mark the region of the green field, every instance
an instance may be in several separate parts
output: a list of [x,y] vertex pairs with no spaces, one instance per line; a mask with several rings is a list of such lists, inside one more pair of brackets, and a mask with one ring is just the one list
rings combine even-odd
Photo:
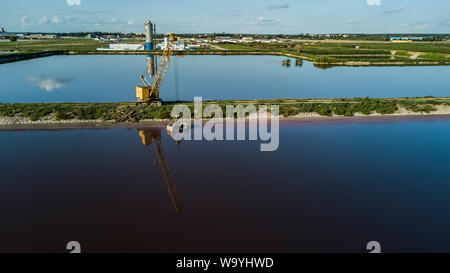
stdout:
[[82,52],[87,51],[94,51],[98,48],[108,44],[97,42],[99,41],[84,39],[71,39],[69,40],[37,40],[31,41],[9,42],[0,42],[0,51],[4,52],[27,53],[37,53],[47,51],[78,51]]
[[[380,42],[344,42],[306,41],[293,43],[254,43],[242,44],[222,43],[217,45],[225,50],[211,49],[204,49],[193,51],[188,51],[182,54],[216,54],[220,55],[235,54],[273,54],[305,59],[313,61],[317,65],[415,65],[450,65],[450,42],[424,42],[402,43]],[[30,55],[30,58],[38,57],[30,54],[39,54],[45,52],[58,52],[54,54],[123,54],[119,52],[98,52],[97,47],[108,47],[109,43],[104,43],[93,40],[81,39],[61,40],[43,40],[12,42],[0,42],[0,52],[12,53],[0,55],[0,59],[12,59],[14,55]],[[146,52],[135,52],[135,54],[143,54]],[[143,42],[130,40],[125,42]]]
[[[421,64],[425,63],[436,64],[450,64],[450,43],[434,42],[398,43],[385,42],[385,43],[376,42],[372,43],[360,43],[356,42],[352,43],[324,42],[298,42],[300,43],[268,44],[257,43],[239,44],[218,44],[229,51],[266,52],[273,52],[283,54],[287,54],[304,58],[310,59],[319,64],[344,64],[347,62],[364,62],[376,64],[393,64],[397,63],[412,64]],[[411,58],[415,53],[419,54],[415,59]]]

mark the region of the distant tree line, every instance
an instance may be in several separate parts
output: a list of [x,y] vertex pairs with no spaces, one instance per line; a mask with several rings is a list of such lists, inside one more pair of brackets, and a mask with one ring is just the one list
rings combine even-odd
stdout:
[[[344,34],[346,33],[338,34],[311,34],[307,33],[297,34],[249,34],[243,33],[239,34],[222,32],[223,33],[192,33],[176,34],[180,37],[185,38],[199,38],[197,37],[213,39],[217,37],[229,37],[237,39],[244,37],[252,37],[256,39],[294,39],[317,40],[333,39],[338,40],[358,40],[381,41],[388,41],[390,37],[416,37],[414,36],[424,37],[424,41],[444,41],[450,39],[450,34],[401,34],[396,33],[388,34]],[[89,34],[96,36],[113,36],[125,38],[145,37],[145,34],[141,33],[133,33],[105,32],[95,31],[93,32],[78,32],[56,33],[45,33],[48,34],[54,34],[58,36],[85,37]],[[155,38],[160,39],[165,35],[163,34],[155,34]],[[31,32],[26,34],[32,34]]]

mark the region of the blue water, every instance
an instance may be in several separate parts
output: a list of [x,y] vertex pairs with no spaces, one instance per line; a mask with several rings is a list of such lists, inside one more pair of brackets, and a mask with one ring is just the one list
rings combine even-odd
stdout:
[[178,146],[162,129],[148,128],[143,132],[152,135],[162,134],[162,145],[171,169],[181,210],[176,212],[158,166],[153,165],[157,158],[153,145],[143,146],[137,129],[82,130],[0,132],[0,163],[2,167],[0,189],[0,252],[11,251],[64,252],[66,243],[73,240],[81,242],[85,252],[356,252],[365,252],[367,241],[380,241],[384,252],[450,252],[450,180],[448,172],[450,164],[450,119],[429,119],[412,121],[299,123],[290,123],[280,126],[280,150],[272,153],[259,153],[259,143],[244,141],[228,142],[184,141]]
[[[186,56],[182,58],[174,58],[171,64],[165,81],[161,90],[161,97],[165,100],[187,100],[192,101],[194,96],[201,96],[205,99],[254,99],[352,97],[381,97],[450,96],[450,66],[394,67],[336,67],[324,70],[315,67],[309,62],[304,62],[303,67],[283,67],[280,62],[287,58],[275,56]],[[146,56],[54,56],[52,57],[0,65],[0,102],[102,102],[135,101],[135,85],[140,84],[139,76],[146,72]],[[178,85],[175,77],[178,65]]]

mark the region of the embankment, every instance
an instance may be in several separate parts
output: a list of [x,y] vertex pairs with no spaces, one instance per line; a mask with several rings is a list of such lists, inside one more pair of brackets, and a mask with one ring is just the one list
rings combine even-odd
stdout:
[[0,55],[0,64],[9,63],[27,60],[39,58],[52,56],[59,55],[63,55],[66,53],[63,51],[44,51],[46,52],[30,53],[14,53],[2,55]]
[[[241,105],[245,106],[252,104],[257,106],[262,104],[270,106],[279,105],[279,117],[287,119],[325,119],[344,118],[388,117],[429,116],[450,116],[450,98],[439,98],[425,97],[427,98],[375,99],[366,98],[344,99],[292,99],[270,100],[224,101],[209,101],[203,103],[203,107],[213,104],[219,105],[225,117],[226,105]],[[109,126],[116,124],[151,122],[156,123],[170,120],[173,107],[178,103],[168,102],[159,107],[143,105],[137,105],[131,102],[121,103],[46,103],[12,104],[0,104],[0,127],[25,127],[29,125],[39,125],[68,127],[72,124],[103,124]],[[182,102],[187,105],[193,114],[193,102]]]
[[[346,66],[425,66],[448,65],[450,64],[450,62],[426,61],[411,61],[407,62],[403,61],[353,61],[353,60],[334,62],[324,62],[316,58],[308,56],[292,54],[287,52],[269,51],[242,51],[230,50],[226,51],[222,50],[201,50],[199,51],[186,51],[174,52],[173,55],[191,55],[196,56],[203,55],[215,55],[232,56],[247,55],[264,56],[262,55],[281,56],[305,60],[313,62],[316,66],[321,67]],[[5,63],[9,63],[32,59],[57,55],[161,55],[161,51],[44,51],[46,52],[32,53],[16,53],[0,55],[0,64]]]

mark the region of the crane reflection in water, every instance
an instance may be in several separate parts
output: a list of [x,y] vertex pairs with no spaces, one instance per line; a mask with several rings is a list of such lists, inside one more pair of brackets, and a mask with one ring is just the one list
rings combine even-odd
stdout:
[[[175,185],[173,176],[171,170],[164,152],[161,140],[161,128],[156,127],[154,128],[138,129],[138,133],[144,146],[149,147],[152,145],[158,159],[154,161],[154,166],[159,166],[170,197],[176,212],[181,211],[181,207],[178,198]],[[181,143],[177,142],[177,146]]]

